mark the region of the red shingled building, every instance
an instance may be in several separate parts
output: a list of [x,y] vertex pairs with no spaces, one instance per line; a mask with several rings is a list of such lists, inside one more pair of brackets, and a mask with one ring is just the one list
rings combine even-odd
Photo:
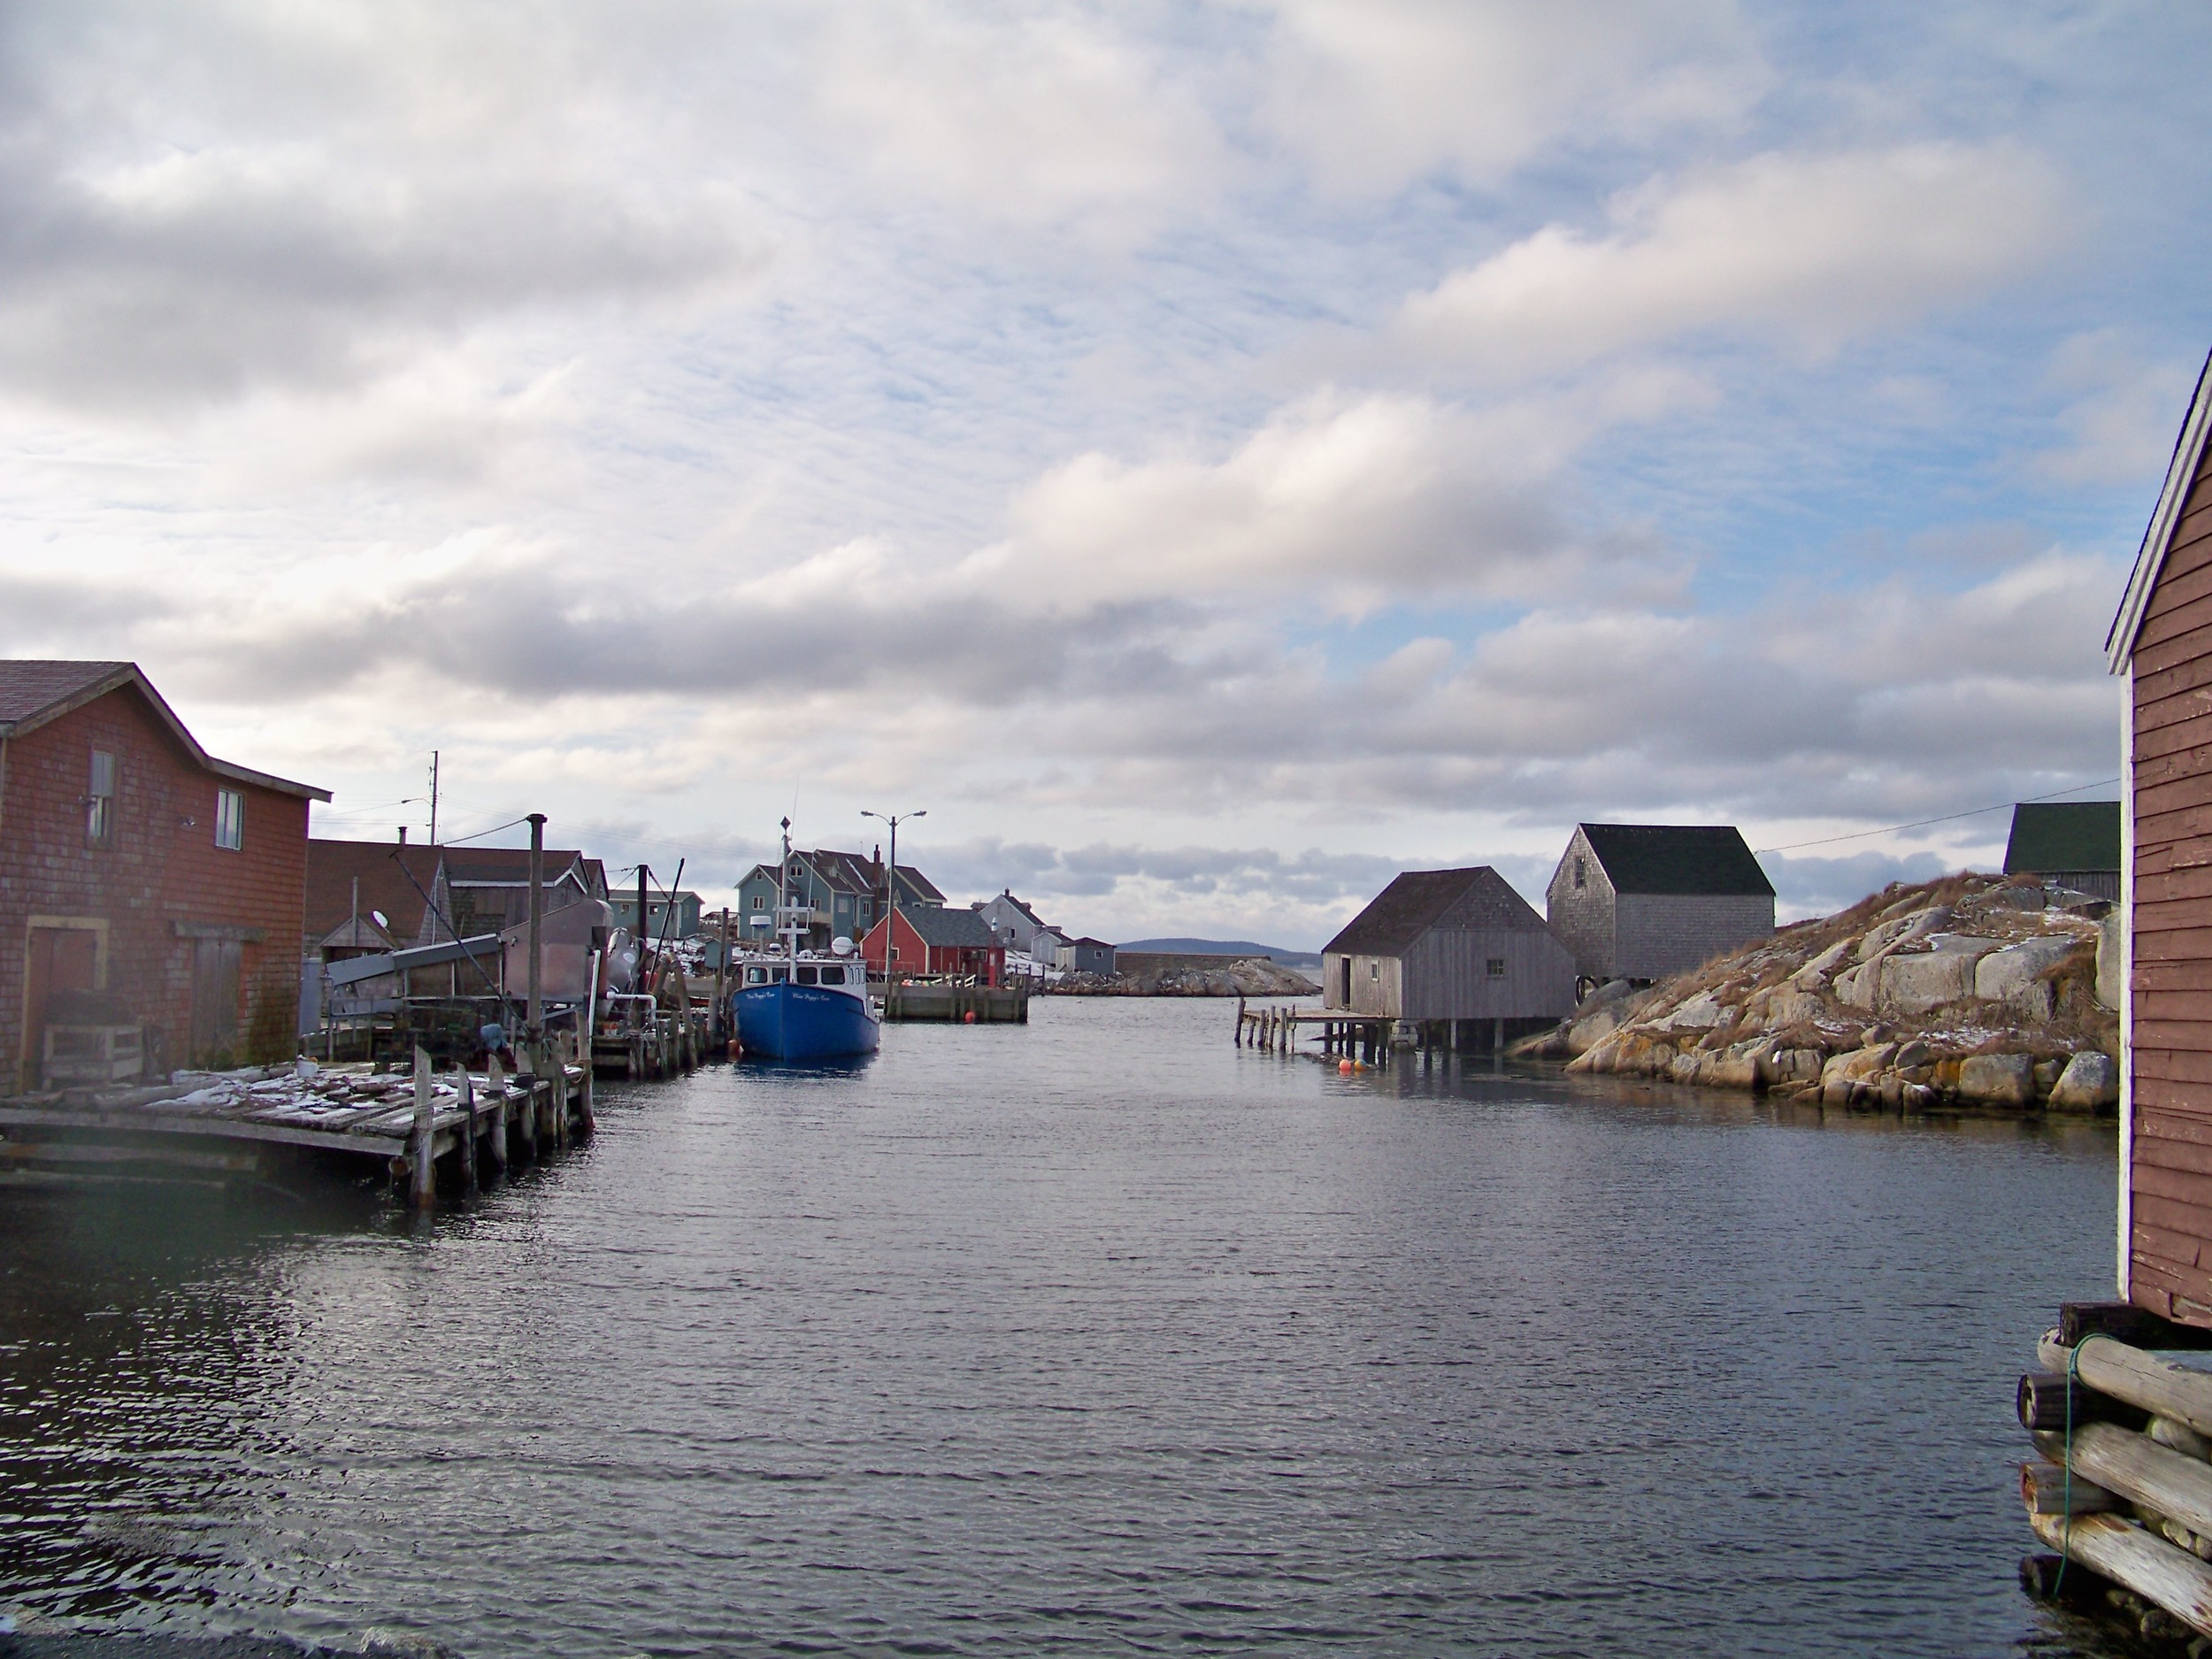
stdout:
[[0,1093],[39,1087],[49,1027],[134,1028],[143,1033],[144,1071],[281,1057],[295,1051],[310,800],[329,800],[328,792],[254,772],[209,757],[133,663],[19,660],[0,662]]

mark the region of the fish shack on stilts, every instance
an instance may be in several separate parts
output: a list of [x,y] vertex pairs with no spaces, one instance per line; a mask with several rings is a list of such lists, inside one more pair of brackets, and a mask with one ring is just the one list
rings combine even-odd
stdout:
[[2212,361],[2199,384],[2107,645],[2112,671],[2127,681],[2123,726],[2122,909],[2108,922],[2100,964],[2100,996],[2120,1002],[2117,1300],[2064,1305],[2017,1387],[2018,1411],[2037,1455],[2020,1467],[2029,1524],[2048,1551],[2022,1563],[2029,1591],[2129,1621],[2143,1634],[2212,1654]]

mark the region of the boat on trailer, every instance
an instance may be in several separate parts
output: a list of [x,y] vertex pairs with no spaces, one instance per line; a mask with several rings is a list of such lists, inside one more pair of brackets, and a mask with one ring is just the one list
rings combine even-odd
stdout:
[[[746,1056],[784,1061],[804,1061],[861,1056],[876,1052],[880,1043],[881,1014],[870,995],[865,967],[849,939],[839,938],[828,953],[798,949],[810,916],[807,907],[788,904],[780,890],[775,921],[785,948],[776,952],[749,952],[735,960],[736,984],[728,995],[732,1023]],[[789,819],[783,820],[783,871],[789,868]]]

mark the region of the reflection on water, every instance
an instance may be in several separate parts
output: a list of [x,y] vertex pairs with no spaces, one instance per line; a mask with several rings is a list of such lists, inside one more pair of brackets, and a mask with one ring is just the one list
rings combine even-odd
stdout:
[[337,1643],[373,1627],[430,1633],[465,1653],[1032,1652],[1050,1648],[1939,1655],[2090,1651],[2016,1594],[2011,1566],[2029,1543],[2006,1471],[2021,1454],[2009,1383],[2056,1302],[2108,1283],[2114,1205],[2110,1126],[1839,1118],[1736,1097],[1409,1066],[1357,1076],[1230,1046],[1226,1009],[1205,1002],[1052,1000],[1026,1028],[895,1026],[872,1064],[836,1073],[720,1067],[676,1085],[603,1090],[595,1142],[424,1226],[343,1188],[229,1202],[201,1192],[25,1201],[1,1208],[0,1600],[48,1622],[269,1632]]

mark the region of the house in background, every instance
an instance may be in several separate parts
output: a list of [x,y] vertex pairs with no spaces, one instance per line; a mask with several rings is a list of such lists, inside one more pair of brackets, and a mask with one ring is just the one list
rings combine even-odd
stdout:
[[1068,940],[1057,947],[1055,964],[1062,972],[1110,977],[1116,971],[1116,948],[1110,943],[1086,936]]
[[2016,805],[2003,865],[2005,874],[2036,874],[2050,883],[2117,903],[2121,895],[2121,802],[2024,803]]
[[[886,906],[885,869],[881,858],[832,849],[793,850],[780,882],[788,904],[804,907],[810,912],[803,947],[824,950],[836,936],[860,941],[879,922]],[[776,865],[757,864],[738,884],[740,926],[747,943],[772,944],[780,881]],[[942,908],[944,895],[910,865],[898,867],[898,904],[902,910]]]
[[1011,895],[1010,888],[976,906],[991,930],[994,938],[1004,948],[1009,956],[1029,956],[1034,936],[1047,926],[1031,906]]
[[1578,824],[1548,886],[1547,913],[1551,930],[1572,954],[1578,977],[1598,983],[1616,979],[1648,982],[1692,968],[1718,954],[1774,933],[1775,894],[1770,883],[1736,827],[1599,824]]
[[902,905],[899,911],[880,920],[864,939],[860,950],[873,973],[887,978],[934,977],[972,978],[985,986],[998,987],[1005,979],[1005,950],[995,941],[979,911],[928,905],[909,911]]
[[1358,1016],[1439,1026],[1453,1048],[1467,1046],[1477,1037],[1493,1045],[1554,1024],[1575,1005],[1574,957],[1528,902],[1490,866],[1402,872],[1323,949],[1324,1008]]
[[326,791],[247,769],[208,756],[134,663],[20,660],[0,662],[0,1088],[32,1089],[44,1081],[103,1081],[184,1065],[280,1059],[295,1052],[305,908],[309,802],[331,798]]
[[[671,922],[671,896],[650,892],[649,887],[645,937],[650,940],[684,940],[697,936],[703,930],[702,900],[696,891],[679,890],[673,896],[673,918]],[[606,895],[613,926],[637,934],[637,898],[634,888],[626,892],[617,890]]]
[[1041,926],[1032,937],[1029,956],[1040,969],[1057,969],[1060,953],[1071,943],[1068,936],[1059,929],[1048,926]]
[[[440,847],[437,879],[432,890],[433,910],[425,916],[417,943],[430,944],[498,933],[528,918],[530,854],[526,849]],[[606,901],[609,895],[603,863],[577,851],[546,849],[541,852],[542,907],[546,913],[585,899]]]
[[438,850],[431,846],[385,841],[367,841],[312,838],[307,848],[304,954],[324,963],[403,948],[418,942],[423,933],[428,896],[437,883]]

